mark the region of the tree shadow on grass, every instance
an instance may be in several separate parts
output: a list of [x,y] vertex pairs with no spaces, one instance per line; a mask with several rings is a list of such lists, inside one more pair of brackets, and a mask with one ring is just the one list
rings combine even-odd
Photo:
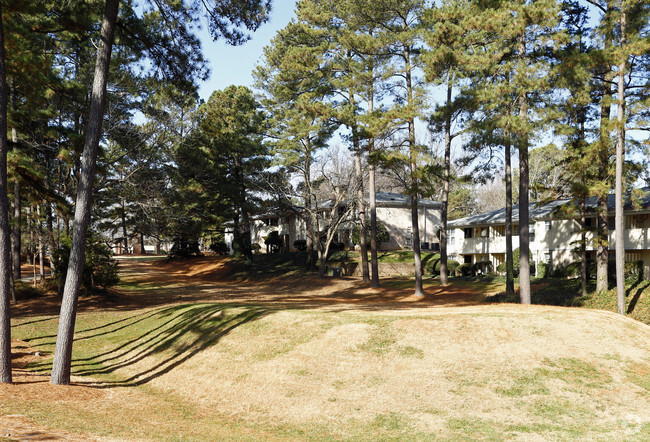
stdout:
[[[221,304],[201,304],[176,306],[159,309],[146,315],[138,315],[83,331],[78,331],[75,341],[88,340],[99,337],[121,341],[115,347],[84,358],[74,358],[72,364],[72,374],[76,376],[101,377],[108,376],[117,380],[93,380],[77,382],[73,384],[91,386],[97,388],[110,388],[142,385],[176,368],[200,352],[214,345],[224,336],[236,328],[252,321],[260,319],[271,312],[269,308],[255,307],[234,308]],[[148,358],[151,358],[146,367],[127,378],[123,378],[116,372],[120,369],[132,367]],[[30,366],[32,370],[44,372],[50,370],[50,363]]]
[[634,310],[639,299],[642,294],[650,285],[650,281],[637,281],[636,283],[629,287],[625,296],[629,298],[631,293],[636,289],[636,291],[631,298],[627,309],[626,314],[631,314]]

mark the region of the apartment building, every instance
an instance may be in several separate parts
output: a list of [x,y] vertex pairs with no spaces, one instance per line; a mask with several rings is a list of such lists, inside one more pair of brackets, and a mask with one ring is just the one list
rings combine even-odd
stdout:
[[[572,203],[566,198],[542,205],[531,204],[529,208],[530,219],[529,230],[531,261],[535,263],[547,263],[553,267],[564,266],[579,259],[579,242],[581,238],[581,227],[578,219],[568,217],[561,213],[567,213],[565,206]],[[462,263],[491,262],[495,268],[505,260],[505,208],[450,221],[448,225],[448,257]],[[632,197],[628,194],[624,202],[625,248],[625,261],[644,261],[644,277],[650,280],[650,187],[640,190],[640,195]],[[614,258],[615,241],[614,234],[614,195],[608,195],[610,260]],[[596,197],[587,199],[587,227],[596,226]],[[515,205],[513,209],[513,249],[519,247],[519,207]],[[595,258],[594,232],[587,232],[588,259]]]

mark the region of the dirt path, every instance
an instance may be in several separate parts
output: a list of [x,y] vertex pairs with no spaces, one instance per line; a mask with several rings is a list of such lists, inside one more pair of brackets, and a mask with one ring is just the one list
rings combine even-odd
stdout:
[[453,286],[442,288],[433,283],[425,284],[426,297],[414,297],[412,284],[406,281],[386,280],[381,288],[373,288],[356,277],[328,278],[322,279],[314,275],[283,277],[260,281],[235,281],[223,279],[223,275],[228,271],[224,260],[217,258],[202,258],[188,261],[167,263],[163,261],[121,261],[121,273],[125,281],[137,283],[140,289],[149,285],[165,289],[143,294],[141,290],[128,293],[129,303],[141,306],[188,302],[232,302],[304,307],[332,306],[375,309],[382,308],[400,309],[404,308],[476,306],[483,303],[483,294],[463,287]]

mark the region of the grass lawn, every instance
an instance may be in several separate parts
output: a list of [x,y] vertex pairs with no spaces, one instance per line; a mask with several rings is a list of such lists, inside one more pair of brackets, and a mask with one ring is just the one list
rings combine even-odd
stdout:
[[[288,292],[311,289],[297,284],[300,279],[233,281],[195,280],[174,275],[163,281],[157,273],[174,269],[142,261],[131,268],[123,266],[125,297],[105,307],[95,304],[79,311],[75,338],[72,387],[52,387],[48,381],[57,324],[56,314],[32,313],[14,316],[12,330],[19,369],[15,371],[16,385],[0,387],[0,406],[5,419],[22,419],[45,430],[68,432],[80,438],[101,437],[123,440],[229,439],[318,440],[439,439],[448,440],[519,440],[523,439],[650,440],[650,327],[630,319],[600,311],[542,306],[476,303],[467,306],[422,308],[415,304],[322,304],[314,306],[268,303],[263,300],[282,289]],[[387,294],[402,289],[409,291],[413,280],[397,278],[382,280]],[[452,287],[476,287],[486,281],[453,280]],[[333,285],[331,291],[356,290],[354,285]],[[204,300],[184,301],[198,292],[206,294]],[[438,281],[429,279],[426,286],[432,291]],[[135,302],[139,296],[148,299],[142,306]],[[499,290],[500,281],[492,280],[493,290]]]

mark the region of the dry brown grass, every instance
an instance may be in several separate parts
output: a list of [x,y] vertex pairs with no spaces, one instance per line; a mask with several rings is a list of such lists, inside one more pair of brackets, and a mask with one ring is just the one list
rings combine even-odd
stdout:
[[[0,422],[3,432],[21,440],[31,431],[43,438],[171,439],[185,437],[207,440],[228,437],[259,439],[306,439],[319,438],[368,439],[382,438],[505,439],[528,440],[559,439],[643,440],[650,435],[650,391],[646,377],[650,369],[650,327],[608,312],[554,307],[483,304],[481,294],[453,286],[443,289],[429,285],[426,298],[413,298],[410,287],[372,289],[351,278],[321,280],[317,278],[287,279],[249,283],[222,281],[223,262],[215,258],[190,263],[134,262],[122,264],[127,283],[140,285],[116,294],[107,309],[95,298],[83,299],[80,320],[106,314],[105,324],[145,313],[155,315],[161,305],[206,303],[206,321],[225,322],[254,307],[265,313],[234,327],[200,351],[192,352],[192,340],[207,337],[188,333],[158,352],[147,352],[146,341],[122,348],[84,330],[78,332],[91,355],[115,355],[120,368],[108,375],[77,374],[73,388],[50,386],[46,377],[24,367],[47,360],[48,354],[35,356],[40,338],[15,344],[16,385],[0,387],[0,403],[7,412]],[[38,321],[36,306],[22,305],[16,310],[19,322]],[[186,354],[191,355],[169,370],[150,371]],[[154,331],[165,334],[164,324]]]

